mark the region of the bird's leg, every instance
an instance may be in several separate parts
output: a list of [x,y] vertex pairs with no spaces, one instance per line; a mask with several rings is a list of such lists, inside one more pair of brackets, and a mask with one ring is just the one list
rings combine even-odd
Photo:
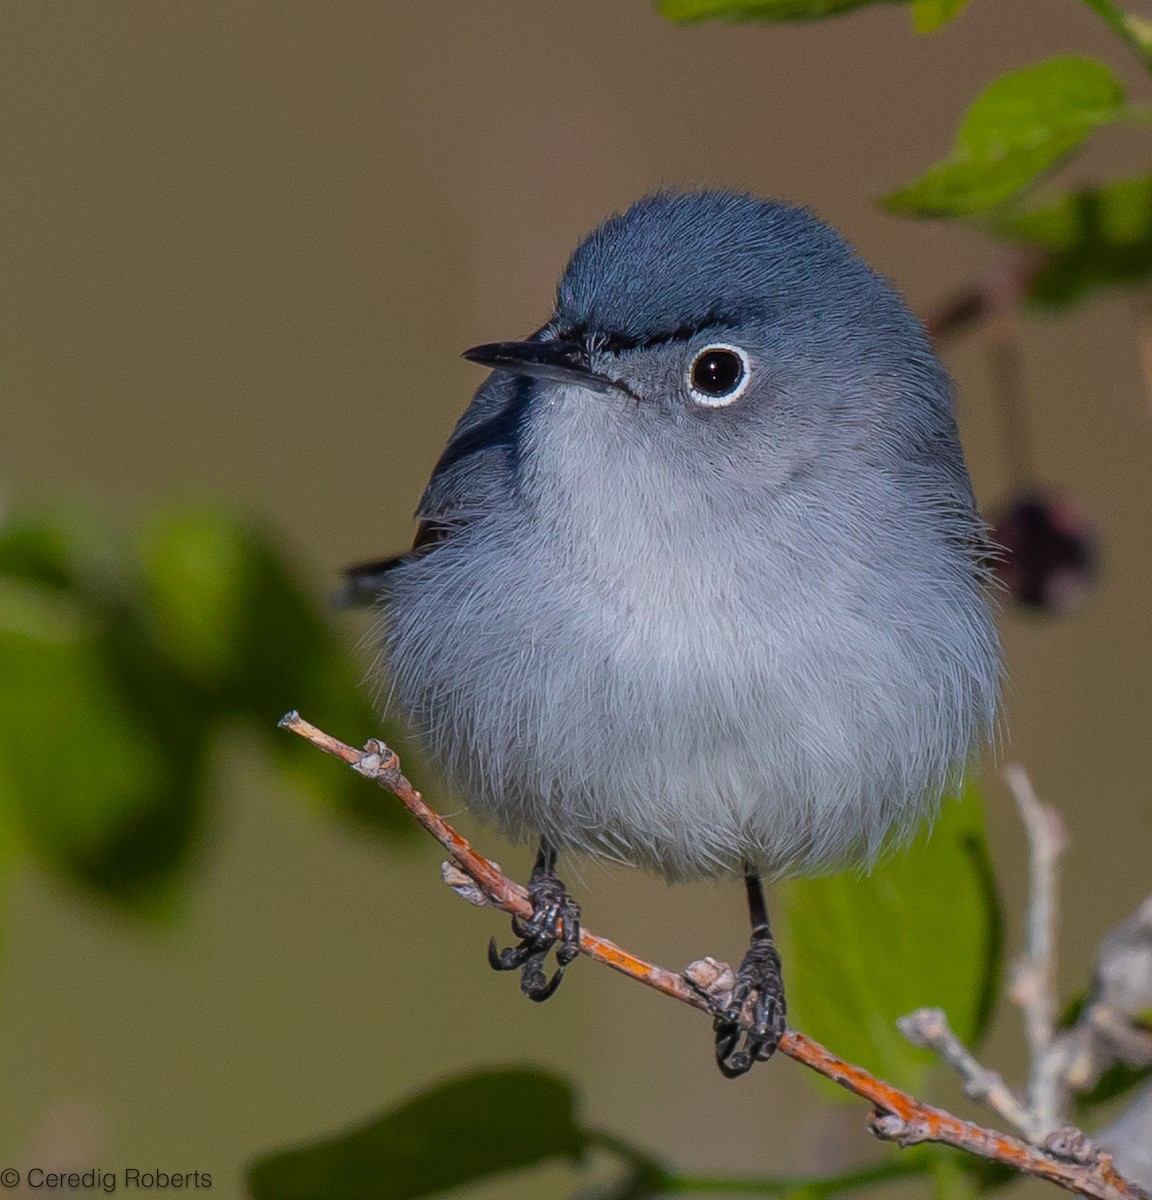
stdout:
[[[750,867],[745,867],[745,882],[752,929],[750,946],[739,967],[735,985],[727,1004],[715,1014],[714,1024],[717,1062],[725,1077],[734,1078],[747,1072],[755,1062],[768,1060],[775,1051],[786,1028],[786,1009],[780,958],[772,935],[767,908],[759,875]],[[739,1022],[747,1005],[752,1023],[751,1028],[744,1032]],[[738,1049],[743,1031],[744,1045]]]
[[[503,950],[498,949],[494,938],[489,944],[489,961],[494,970],[521,970],[521,989],[528,998],[538,1002],[548,999],[559,985],[566,966],[575,959],[579,951],[580,927],[580,910],[555,872],[556,850],[543,839],[529,880],[528,891],[534,909],[530,918],[512,917],[513,934],[521,940],[517,945]],[[557,968],[550,979],[545,975],[544,966],[548,953],[554,946]]]

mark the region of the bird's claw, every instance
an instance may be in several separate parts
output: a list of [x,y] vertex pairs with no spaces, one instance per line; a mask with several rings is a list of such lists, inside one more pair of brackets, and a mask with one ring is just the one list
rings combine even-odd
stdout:
[[[735,986],[723,1006],[714,1009],[714,1022],[716,1057],[721,1072],[728,1078],[735,1078],[747,1072],[755,1062],[767,1061],[775,1052],[786,1030],[786,1009],[780,959],[770,935],[755,937],[737,972]],[[746,1028],[740,1023],[746,1013],[752,1023]]]
[[[532,1001],[541,1002],[549,998],[559,986],[566,967],[579,953],[580,927],[580,910],[550,866],[538,864],[529,880],[528,892],[534,909],[528,919],[517,916],[512,919],[513,934],[520,939],[519,944],[500,950],[494,938],[489,944],[488,957],[493,969],[503,971],[521,969],[521,990]],[[548,954],[555,947],[556,970],[549,979],[543,967]]]

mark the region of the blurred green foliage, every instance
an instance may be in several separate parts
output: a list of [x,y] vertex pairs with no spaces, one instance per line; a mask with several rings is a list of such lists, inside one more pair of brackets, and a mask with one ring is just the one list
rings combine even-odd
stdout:
[[266,1157],[251,1167],[248,1184],[252,1200],[319,1200],[333,1196],[346,1200],[408,1200],[437,1194],[508,1171],[534,1166],[553,1159],[576,1161],[589,1149],[589,1135],[577,1118],[574,1096],[563,1082],[539,1070],[511,1069],[466,1075],[431,1088],[357,1128],[322,1142]]
[[410,823],[400,810],[329,770],[308,747],[275,731],[277,716],[294,704],[354,737],[376,735],[380,729],[363,692],[360,669],[290,561],[266,531],[220,508],[196,508],[157,513],[135,534],[119,535],[76,513],[9,514],[0,525],[0,823],[7,862],[27,852],[73,883],[135,915],[162,915],[176,896],[209,811],[213,788],[209,757],[216,735],[224,725],[245,724],[277,765],[339,812],[367,822],[389,837],[409,833]]
[[1071,193],[1051,205],[1003,218],[997,225],[1003,236],[1027,243],[1044,252],[1042,263],[1031,279],[1029,297],[1036,303],[1053,306],[1070,304],[1092,290],[1115,284],[1139,284],[1152,276],[1152,174]]
[[958,15],[970,0],[912,0],[911,8],[914,26],[918,33],[930,33],[941,27]]
[[701,1178],[678,1173],[637,1146],[585,1123],[574,1088],[558,1077],[537,1069],[507,1068],[471,1073],[434,1085],[352,1130],[258,1159],[249,1170],[248,1191],[254,1200],[417,1200],[473,1185],[498,1175],[558,1162],[586,1168],[594,1153],[610,1160],[611,1179],[578,1193],[585,1200],[639,1200],[662,1195],[716,1191],[816,1200],[910,1176],[953,1177],[958,1159],[948,1150],[894,1152],[867,1167],[822,1177]]

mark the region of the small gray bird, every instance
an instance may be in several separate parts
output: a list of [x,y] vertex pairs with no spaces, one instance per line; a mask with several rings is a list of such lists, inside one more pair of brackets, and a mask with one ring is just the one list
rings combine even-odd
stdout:
[[[802,209],[731,192],[653,194],[603,224],[576,249],[560,281],[554,315],[527,340],[478,346],[464,356],[493,370],[456,427],[424,493],[411,552],[350,570],[350,591],[380,602],[386,694],[480,815],[541,846],[530,883],[534,917],[513,923],[519,945],[490,955],[497,969],[521,969],[524,992],[545,1000],[576,953],[580,912],[555,874],[557,851],[571,849],[656,870],[672,880],[728,873],[744,875],[754,930],[731,1000],[714,1012],[717,1056],[724,1074],[737,1075],[772,1054],[786,1026],[782,976],[759,880],[866,862],[928,815],[971,760],[995,716],[1001,656],[988,595],[988,549],[953,420],[950,380],[902,299],[830,228]],[[740,1013],[750,1001],[754,1027],[741,1038]],[[558,968],[548,980],[543,963],[553,948]]]

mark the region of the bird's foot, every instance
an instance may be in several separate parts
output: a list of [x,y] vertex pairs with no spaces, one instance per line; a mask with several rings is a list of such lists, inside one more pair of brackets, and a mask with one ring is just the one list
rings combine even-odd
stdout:
[[[578,956],[580,935],[580,909],[554,871],[554,856],[542,853],[529,879],[528,891],[533,909],[530,918],[512,917],[512,931],[520,940],[517,945],[501,950],[493,937],[489,945],[489,962],[495,971],[521,970],[521,990],[531,1000],[541,1002],[549,998],[560,984],[565,968]],[[555,947],[556,969],[550,979],[543,968],[548,954]]]
[[[714,1025],[717,1062],[722,1073],[730,1079],[748,1072],[755,1062],[767,1061],[774,1053],[786,1029],[786,1008],[780,958],[770,932],[757,930],[737,972],[735,986],[723,1006],[714,1009]],[[745,1016],[751,1024],[745,1029],[740,1023]]]

